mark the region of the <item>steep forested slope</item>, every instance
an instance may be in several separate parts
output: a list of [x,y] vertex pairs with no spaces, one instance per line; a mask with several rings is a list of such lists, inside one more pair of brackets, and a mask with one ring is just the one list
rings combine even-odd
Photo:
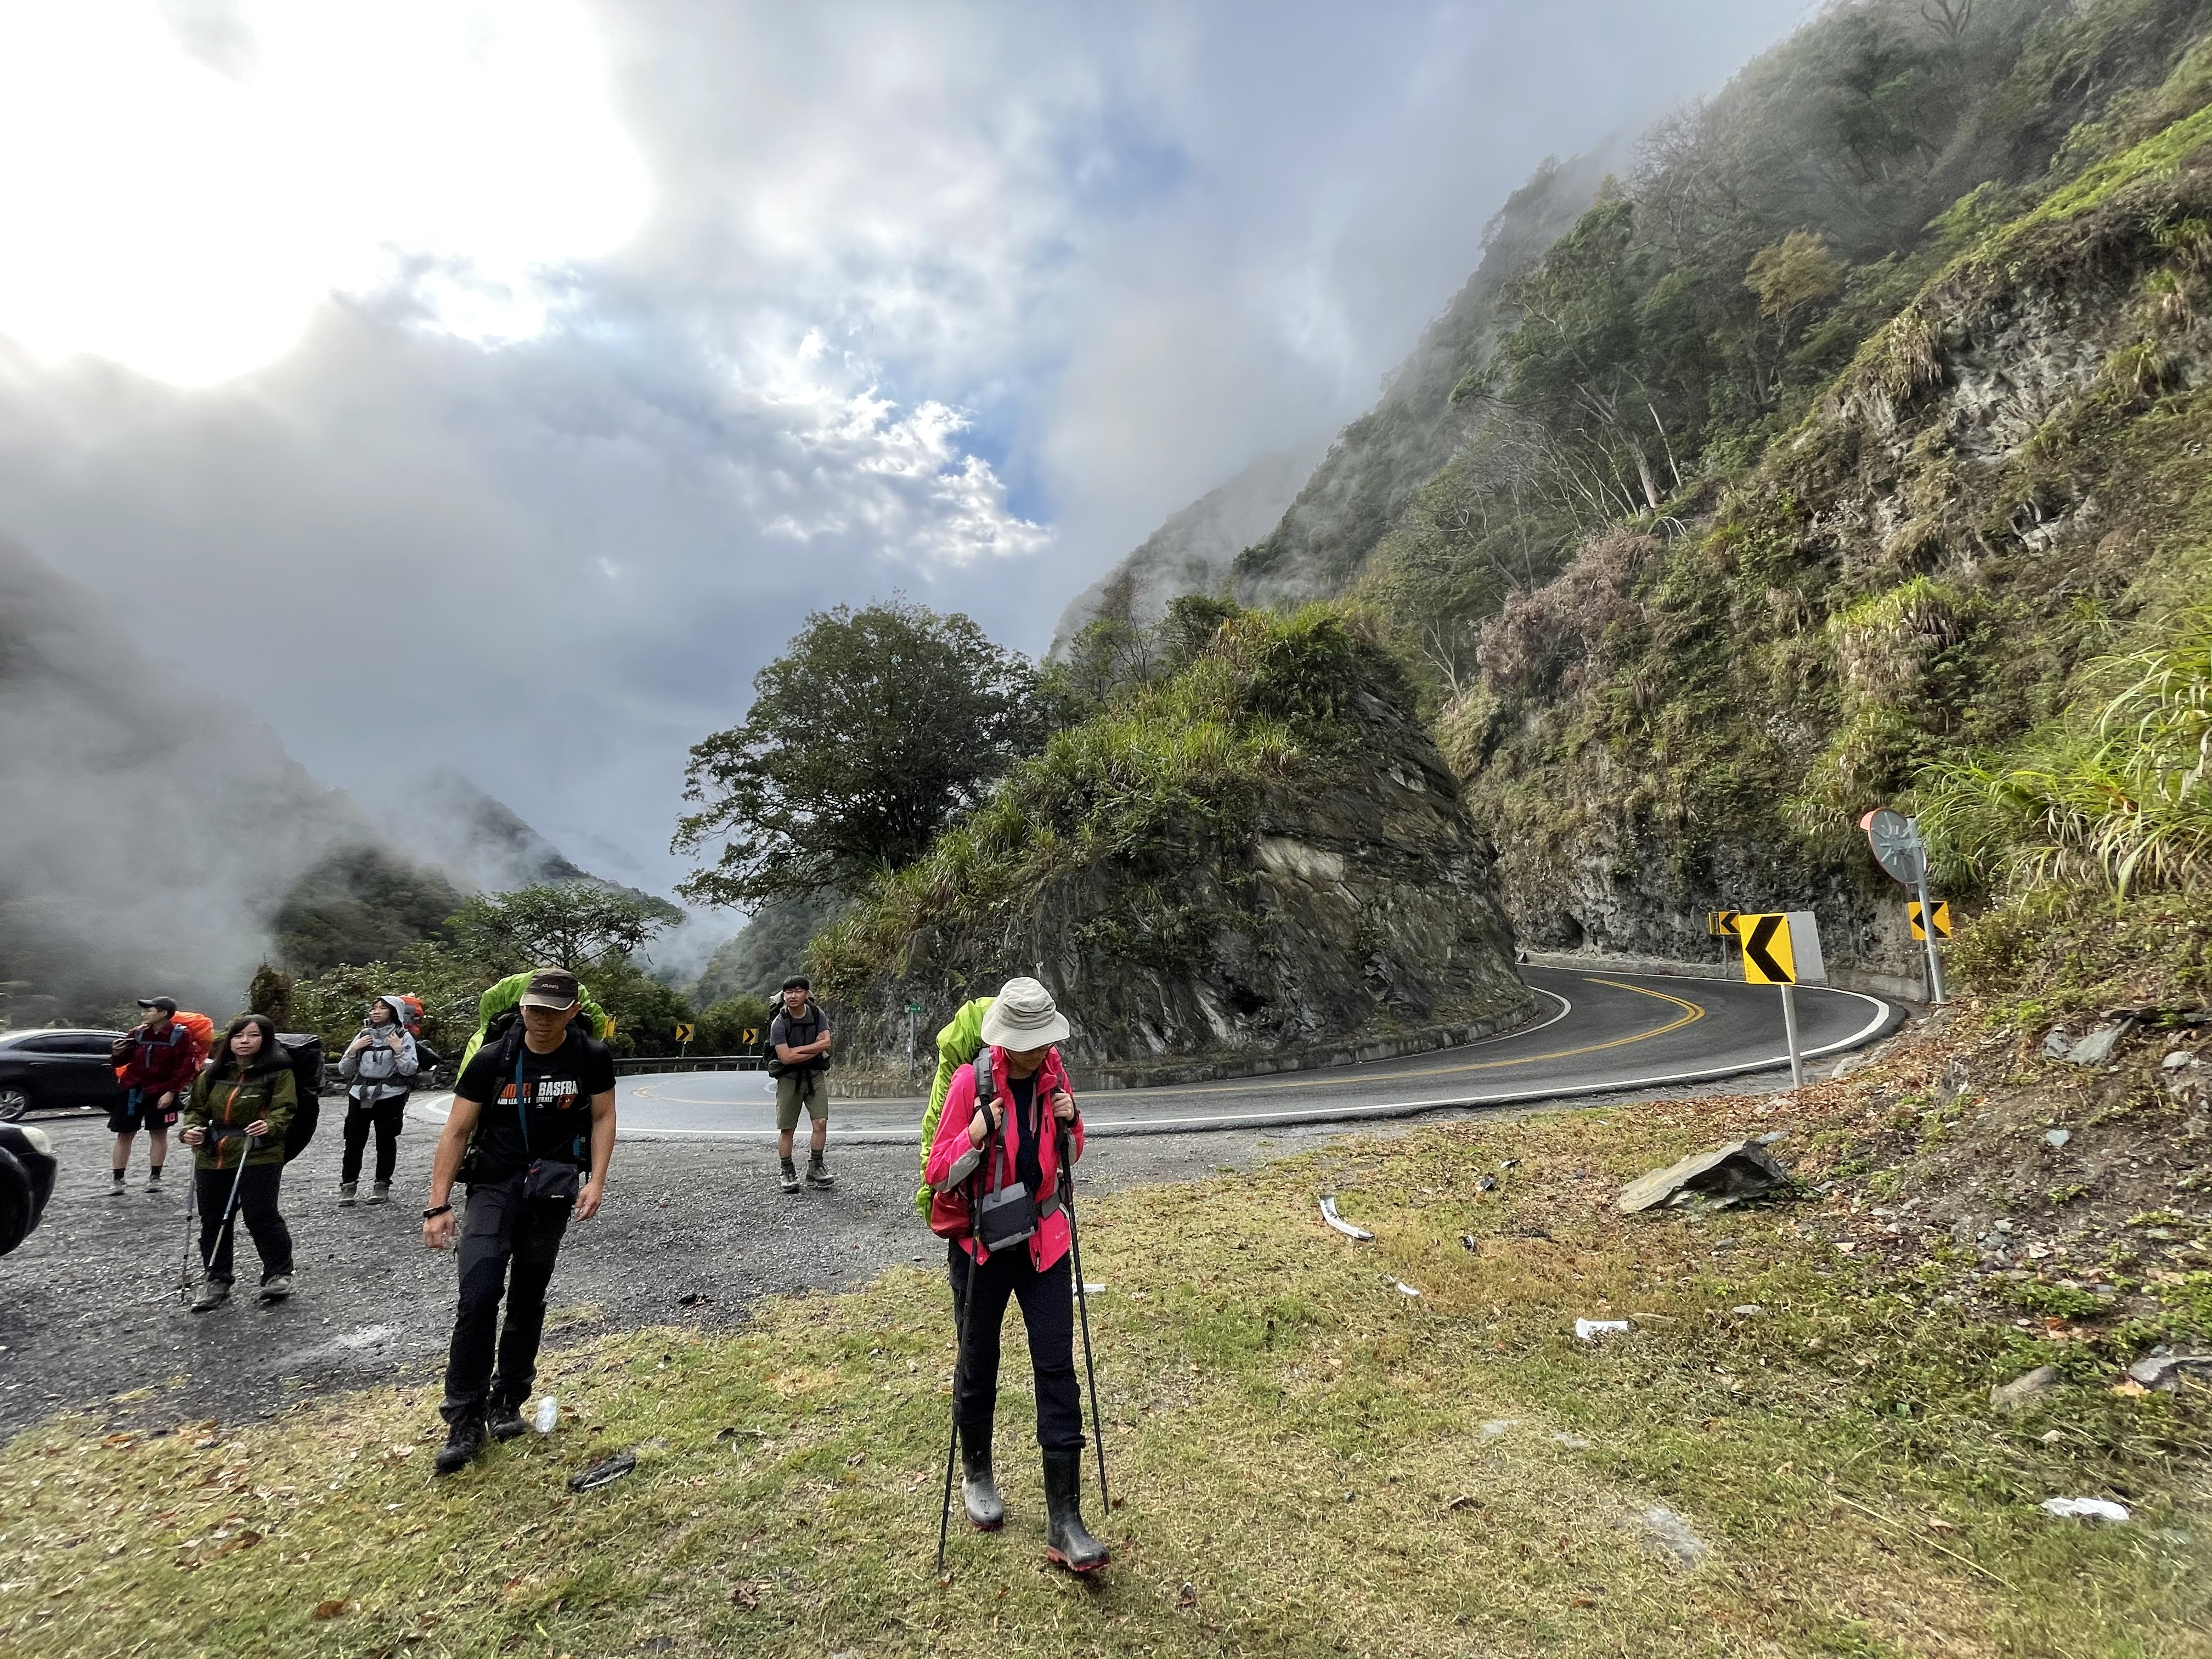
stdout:
[[[1807,321],[1782,367],[1778,410],[1740,427],[1680,402],[1677,430],[1715,432],[1681,486],[1592,532],[1557,580],[1504,599],[1443,714],[1448,744],[1500,848],[1508,903],[1529,944],[1678,955],[1704,948],[1698,913],[1718,905],[1811,905],[1822,913],[1834,963],[1905,975],[1913,965],[1895,896],[1855,844],[1854,821],[1871,805],[1941,799],[1946,776],[2096,701],[2105,655],[2156,646],[2207,590],[2203,307],[2209,264],[2212,53],[2188,50],[2202,8],[2107,2],[2031,30],[2014,67],[1961,125],[1965,156],[2016,167],[2055,148],[2049,170],[2029,181],[1983,180],[1902,255],[1825,270],[1799,245]],[[1574,295],[1641,276],[1643,316],[1674,275],[1632,225],[1644,210],[1626,198],[1594,210],[1575,237],[1610,237],[1611,268],[1564,243],[1536,279]],[[1493,385],[1551,374],[1579,386],[1627,361],[1626,382],[1658,386],[1634,365],[1640,337],[1613,337],[1614,358],[1527,367],[1537,349],[1509,340]],[[1620,433],[1559,428],[1547,430],[1628,488],[1635,458]],[[1843,372],[1792,396],[1790,387],[1846,342],[1855,349]],[[2088,87],[2103,88],[2099,119],[2053,139]],[[1887,313],[1857,342],[1869,308]]]

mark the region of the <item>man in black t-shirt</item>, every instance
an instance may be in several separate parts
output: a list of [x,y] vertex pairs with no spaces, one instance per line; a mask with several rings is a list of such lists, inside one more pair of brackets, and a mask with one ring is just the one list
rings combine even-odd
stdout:
[[835,1183],[823,1162],[829,1118],[827,1072],[833,1035],[825,1013],[811,1000],[808,979],[796,975],[783,982],[781,1009],[771,1021],[768,1042],[780,1067],[777,1080],[777,1121],[782,1188],[785,1192],[798,1192],[800,1184],[793,1161],[795,1129],[802,1106],[811,1117],[810,1159],[805,1181],[808,1187],[827,1188]]
[[[458,1471],[482,1451],[487,1434],[504,1440],[524,1432],[522,1410],[533,1388],[548,1285],[568,1219],[590,1220],[600,1207],[615,1137],[615,1080],[611,1054],[576,1022],[581,991],[573,973],[548,968],[537,972],[524,992],[517,1021],[504,1035],[487,1041],[460,1073],[447,1121],[436,1147],[423,1234],[427,1248],[444,1250],[455,1240],[451,1189],[457,1177],[469,1185],[465,1224],[459,1241],[459,1294],[441,1413],[449,1425],[448,1440],[435,1459],[439,1474]],[[504,1331],[498,1329],[502,1293],[507,1304]]]

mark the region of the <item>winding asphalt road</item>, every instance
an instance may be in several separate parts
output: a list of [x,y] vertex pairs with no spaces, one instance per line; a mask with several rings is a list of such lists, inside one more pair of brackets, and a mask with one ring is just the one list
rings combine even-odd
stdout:
[[[1539,1017],[1528,1027],[1480,1042],[1407,1058],[1279,1075],[1153,1088],[1093,1091],[1086,1096],[1085,1126],[1091,1137],[1270,1128],[1409,1116],[1430,1110],[1531,1102],[1703,1081],[1787,1066],[1788,1056],[1779,990],[1713,979],[1613,974],[1526,967],[1522,977],[1538,993]],[[623,1138],[764,1143],[775,1138],[773,1084],[760,1073],[696,1073],[624,1078],[618,1086],[618,1133]],[[1802,987],[1796,993],[1802,1052],[1809,1060],[1863,1045],[1896,1029],[1905,1011],[1871,995]],[[921,1114],[914,1097],[836,1100],[831,1113],[839,1145],[913,1144]],[[424,1097],[412,1110],[427,1121],[443,1122],[450,1097]]]
[[[46,1121],[64,1165],[44,1225],[0,1265],[0,1437],[70,1407],[90,1408],[114,1427],[259,1416],[307,1393],[398,1381],[417,1387],[427,1435],[453,1304],[453,1259],[422,1249],[419,1216],[435,1137],[416,1123],[402,1137],[393,1202],[342,1209],[335,1201],[342,1113],[330,1101],[318,1140],[284,1173],[283,1206],[295,1240],[297,1294],[264,1307],[246,1296],[207,1316],[185,1313],[176,1285],[186,1244],[184,1182],[155,1196],[144,1190],[143,1149],[125,1194],[110,1195],[105,1125],[96,1115]],[[848,1289],[898,1263],[941,1271],[945,1246],[921,1227],[912,1207],[918,1102],[839,1100],[836,1110],[834,1191],[785,1194],[775,1176],[771,1101],[757,1073],[643,1076],[622,1085],[622,1154],[602,1217],[574,1228],[556,1279],[556,1348],[604,1331],[672,1325],[733,1330],[762,1296]],[[1778,992],[1722,981],[1528,968],[1547,1010],[1531,1027],[1504,1037],[1412,1059],[1194,1085],[1090,1093],[1085,1101],[1091,1134],[1108,1138],[1084,1162],[1086,1194],[1247,1167],[1362,1121],[1626,1091],[1686,1092],[1731,1074],[1765,1072],[1742,1089],[1771,1091],[1784,1055]],[[1806,1046],[1814,1058],[1872,1040],[1895,1025],[1902,1012],[1869,998],[1810,990],[1798,994]],[[430,1097],[414,1115],[441,1121],[447,1102]],[[252,1246],[240,1243],[242,1270],[254,1272]]]

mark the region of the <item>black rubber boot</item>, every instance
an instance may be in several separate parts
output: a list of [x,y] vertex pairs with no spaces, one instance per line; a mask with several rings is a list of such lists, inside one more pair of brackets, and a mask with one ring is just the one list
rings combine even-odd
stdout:
[[1048,1517],[1048,1556],[1053,1562],[1079,1574],[1095,1571],[1109,1563],[1109,1551],[1085,1529],[1079,1509],[1082,1452],[1079,1450],[1044,1451],[1042,1456]]
[[990,1440],[988,1432],[979,1435],[972,1444],[967,1432],[961,1435],[963,1477],[961,1488],[964,1512],[970,1524],[981,1531],[995,1531],[1002,1526],[1005,1516],[1004,1504],[995,1486],[992,1465]]
[[435,1455],[434,1468],[438,1475],[450,1474],[465,1468],[483,1452],[486,1443],[485,1419],[480,1408],[468,1412],[452,1423],[447,1443]]
[[490,1436],[496,1440],[504,1441],[520,1437],[526,1431],[528,1425],[523,1416],[522,1403],[495,1394],[489,1401],[487,1429]]

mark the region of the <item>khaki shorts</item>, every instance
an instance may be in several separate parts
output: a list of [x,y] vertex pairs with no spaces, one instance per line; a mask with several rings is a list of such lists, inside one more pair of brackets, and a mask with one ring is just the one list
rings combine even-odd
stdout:
[[825,1070],[808,1070],[787,1073],[777,1079],[777,1127],[781,1134],[794,1132],[803,1104],[811,1121],[825,1124],[830,1112]]

